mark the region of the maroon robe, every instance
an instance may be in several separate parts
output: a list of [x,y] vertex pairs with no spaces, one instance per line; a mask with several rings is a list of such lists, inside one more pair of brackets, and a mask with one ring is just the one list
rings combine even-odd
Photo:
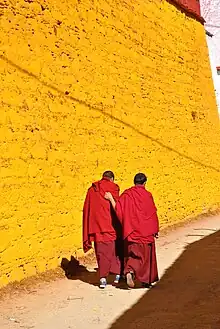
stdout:
[[119,221],[109,202],[104,197],[106,192],[110,191],[115,199],[118,200],[119,196],[119,186],[107,178],[104,178],[99,181],[92,184],[87,193],[83,210],[83,248],[85,253],[92,248],[92,242],[94,242],[96,255],[100,277],[106,277],[109,273],[120,274],[120,261],[116,254],[116,240],[119,233]]
[[136,279],[141,282],[150,284],[154,282],[158,281],[158,274],[156,258],[154,235],[159,232],[159,226],[156,207],[151,193],[145,189],[144,185],[137,185],[124,192],[116,203],[116,212],[118,217],[122,224],[123,236],[127,246],[127,253],[125,261],[125,274],[132,272],[134,273]]

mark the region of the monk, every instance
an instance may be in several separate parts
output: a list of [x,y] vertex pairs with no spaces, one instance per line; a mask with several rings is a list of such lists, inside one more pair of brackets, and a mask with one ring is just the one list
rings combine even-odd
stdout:
[[85,253],[89,251],[92,247],[92,243],[94,243],[95,252],[99,271],[100,281],[100,288],[105,288],[107,284],[107,278],[110,273],[116,275],[114,283],[118,283],[120,279],[121,264],[120,261],[119,256],[116,251],[116,245],[120,239],[120,229],[121,225],[114,211],[109,202],[104,197],[106,192],[109,191],[116,202],[119,197],[119,186],[114,183],[114,173],[111,171],[105,171],[101,180],[94,182],[88,190],[83,209],[83,248]]
[[127,247],[127,256],[125,260],[125,267],[124,272],[128,286],[131,288],[135,287],[134,279],[142,283],[143,287],[150,288],[154,282],[158,281],[158,275],[155,245],[155,237],[158,237],[159,226],[156,207],[151,193],[145,189],[147,179],[146,175],[142,173],[138,173],[134,178],[134,186],[124,191],[117,201],[112,194],[113,193],[108,192],[105,194],[105,198],[110,201],[118,217],[122,224],[123,238]]

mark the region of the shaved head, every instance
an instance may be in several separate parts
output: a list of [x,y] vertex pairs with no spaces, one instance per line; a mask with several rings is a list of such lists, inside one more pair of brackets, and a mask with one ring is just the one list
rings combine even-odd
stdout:
[[103,178],[107,178],[112,180],[113,182],[114,180],[114,173],[111,171],[105,171],[102,176]]
[[139,173],[135,175],[134,180],[134,184],[137,185],[143,185],[147,182],[147,178],[145,174],[141,173]]

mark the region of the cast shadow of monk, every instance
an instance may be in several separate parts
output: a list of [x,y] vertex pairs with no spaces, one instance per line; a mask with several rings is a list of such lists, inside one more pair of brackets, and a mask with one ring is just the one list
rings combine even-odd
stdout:
[[63,258],[61,262],[61,268],[62,268],[64,272],[66,277],[70,280],[79,280],[86,283],[96,286],[98,286],[98,278],[97,269],[95,268],[94,267],[93,271],[89,271],[86,266],[80,264],[78,260],[73,256],[72,255],[69,261],[67,258]]
[[[99,281],[98,270],[95,266],[90,270],[85,266],[81,264],[80,263],[74,256],[71,256],[70,261],[66,258],[62,258],[62,260],[60,265],[64,272],[67,279],[72,280],[79,280],[85,283],[95,286],[99,287]],[[115,276],[116,275],[110,274],[109,277],[109,284],[112,284],[111,283],[118,288],[124,289],[128,289],[126,284],[125,284],[124,280],[119,284],[118,285],[114,285],[113,283]]]
[[139,301],[123,314],[111,325],[110,329],[144,329],[148,328],[153,329],[220,329],[220,231],[219,231],[187,246],[185,250],[181,255],[164,274],[159,282],[153,289],[148,291]]

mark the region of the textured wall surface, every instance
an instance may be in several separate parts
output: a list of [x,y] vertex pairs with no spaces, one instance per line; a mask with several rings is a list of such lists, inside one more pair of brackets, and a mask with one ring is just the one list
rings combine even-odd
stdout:
[[60,257],[81,253],[81,212],[86,191],[92,181],[99,178],[104,169],[114,170],[122,190],[132,184],[133,175],[138,171],[145,171],[149,177],[149,188],[153,192],[158,208],[162,227],[218,206],[220,201],[220,144],[219,125],[204,30],[200,23],[186,16],[166,1],[116,0],[79,1],[71,0],[1,1],[0,54],[1,113],[0,118],[0,179],[0,285],[58,266]]

